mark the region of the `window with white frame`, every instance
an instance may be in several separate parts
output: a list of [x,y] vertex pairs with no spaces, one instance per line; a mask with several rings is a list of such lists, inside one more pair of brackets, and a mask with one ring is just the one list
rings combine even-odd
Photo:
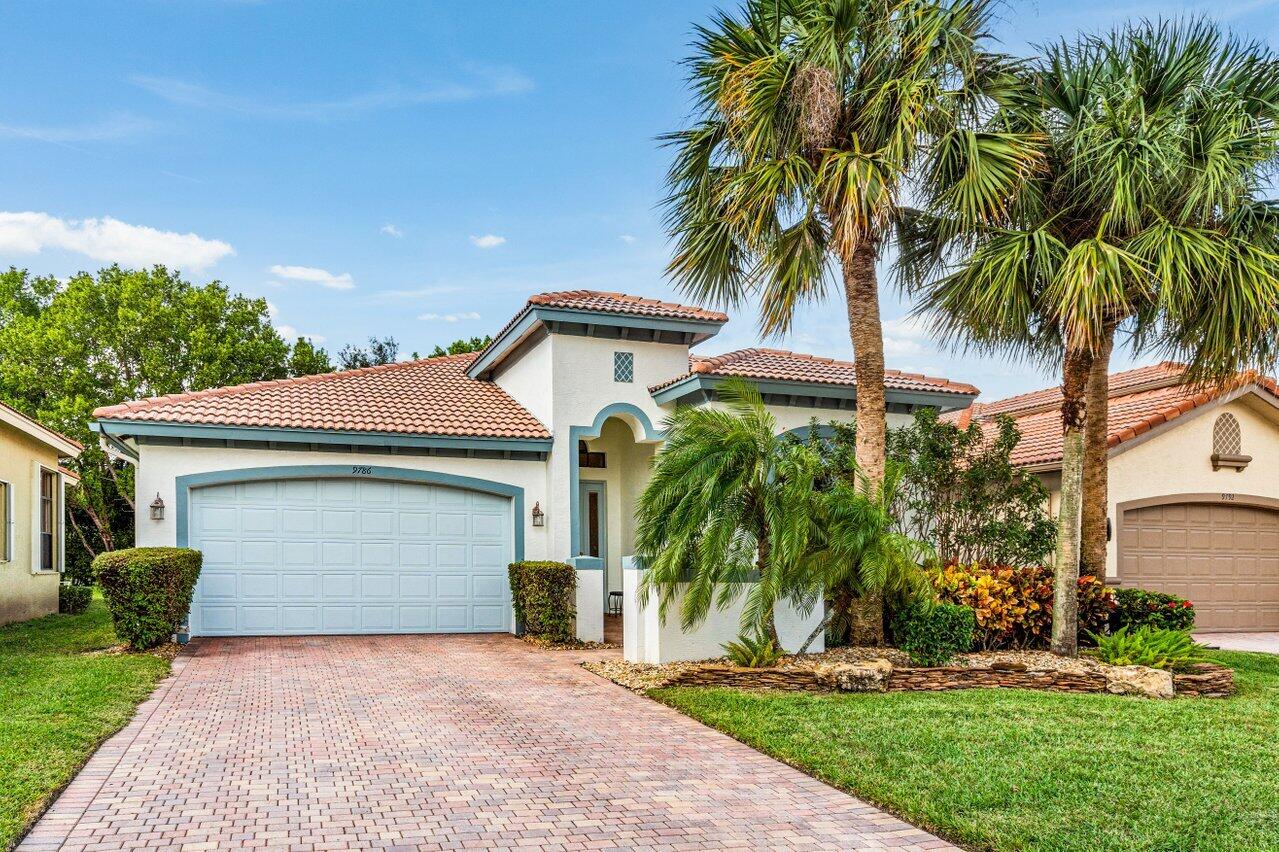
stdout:
[[61,550],[59,546],[61,529],[61,508],[60,477],[57,472],[41,468],[40,472],[39,509],[39,571],[54,572],[61,570]]
[[13,561],[14,516],[14,499],[13,488],[10,482],[0,480],[0,513],[3,513],[0,529],[3,539],[0,543],[0,561],[9,562]]

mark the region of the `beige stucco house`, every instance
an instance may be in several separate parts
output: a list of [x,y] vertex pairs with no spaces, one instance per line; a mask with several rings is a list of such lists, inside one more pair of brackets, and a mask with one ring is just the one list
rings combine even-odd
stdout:
[[[1248,375],[1229,387],[1208,389],[1186,385],[1183,366],[1167,362],[1118,373],[1110,376],[1109,429],[1108,582],[1119,585],[1153,589],[1184,596],[1196,603],[1198,628],[1217,631],[1279,631],[1279,389],[1272,379]],[[988,425],[1001,413],[1013,417],[1023,435],[1013,460],[1038,473],[1051,491],[1051,511],[1057,512],[1061,463],[1060,390],[1053,388],[989,403],[977,403],[951,418],[963,424],[973,419]]]
[[0,404],[0,531],[0,625],[58,612],[58,587],[64,559],[64,487],[77,481],[73,473],[60,466],[60,459],[77,457],[82,449],[78,443],[48,428],[5,405]]

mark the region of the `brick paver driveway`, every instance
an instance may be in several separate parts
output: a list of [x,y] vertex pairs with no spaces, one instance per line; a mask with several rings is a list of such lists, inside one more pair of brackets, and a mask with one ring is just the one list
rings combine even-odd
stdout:
[[22,844],[25,850],[185,846],[189,848],[506,848],[557,849],[670,848],[934,849],[945,843],[646,698],[638,697],[579,668],[582,653],[537,651],[509,636],[377,636],[201,640],[176,660],[174,674],[142,708],[133,723],[104,746]]

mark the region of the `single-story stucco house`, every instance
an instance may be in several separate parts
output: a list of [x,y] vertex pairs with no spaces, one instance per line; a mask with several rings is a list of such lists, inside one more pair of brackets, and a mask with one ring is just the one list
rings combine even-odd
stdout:
[[60,460],[78,457],[82,449],[81,444],[0,403],[0,625],[58,612],[58,590],[65,557],[64,545],[65,487],[79,481],[74,473],[60,466]]
[[[605,611],[630,592],[625,627],[628,658],[653,660],[711,653],[737,633],[737,612],[717,613],[694,643],[633,601],[633,508],[662,435],[662,422],[677,404],[714,405],[717,385],[736,375],[757,384],[783,431],[854,415],[855,389],[851,363],[778,350],[746,349],[715,357],[690,355],[690,347],[714,337],[728,318],[723,313],[616,293],[573,291],[534,295],[481,352],[129,402],[95,411],[95,426],[109,451],[136,464],[137,544],[191,546],[206,557],[189,620],[192,635],[502,631],[513,630],[506,565],[520,559],[571,559],[578,569],[578,633],[584,639],[602,638]],[[968,406],[979,391],[967,384],[890,370],[886,387],[890,425],[904,423],[922,406],[954,411]],[[796,646],[822,613],[782,615],[778,623],[785,643]]]
[[[1197,628],[1215,631],[1279,631],[1279,388],[1272,379],[1247,374],[1224,388],[1206,389],[1187,385],[1183,365],[1166,362],[1110,375],[1109,386],[1108,583],[1180,594],[1196,603]],[[990,403],[978,403],[947,418],[963,425],[974,419],[988,428],[998,414],[1012,416],[1023,436],[1012,460],[1039,474],[1051,492],[1051,511],[1058,510],[1062,448],[1059,388],[1051,388]]]

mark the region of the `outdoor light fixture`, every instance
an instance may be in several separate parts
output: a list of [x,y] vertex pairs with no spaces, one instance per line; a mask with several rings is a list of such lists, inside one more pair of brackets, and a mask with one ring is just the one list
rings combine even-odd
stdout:
[[545,513],[540,508],[540,503],[536,501],[531,513],[532,517],[532,525],[536,527],[542,527],[545,523]]
[[165,505],[158,492],[155,499],[150,505],[150,516],[152,520],[158,521],[163,520]]

